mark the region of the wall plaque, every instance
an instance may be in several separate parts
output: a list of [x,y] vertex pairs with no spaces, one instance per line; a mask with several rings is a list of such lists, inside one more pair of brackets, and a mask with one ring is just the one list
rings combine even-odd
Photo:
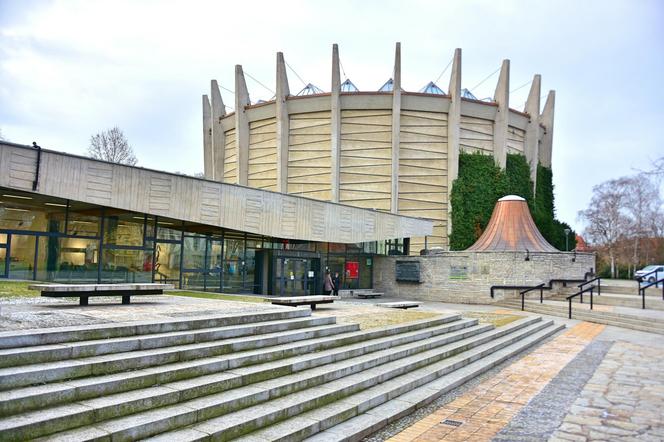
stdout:
[[396,281],[407,282],[421,283],[420,274],[420,261],[396,261],[396,269],[395,273],[396,277]]

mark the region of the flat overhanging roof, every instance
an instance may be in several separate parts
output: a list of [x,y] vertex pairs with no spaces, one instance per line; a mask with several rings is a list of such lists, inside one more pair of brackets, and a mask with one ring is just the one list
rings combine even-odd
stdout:
[[[0,142],[0,187],[38,193],[43,195],[207,225],[280,238],[339,243],[355,243],[431,235],[433,227],[431,220],[410,217],[258,189],[148,169],[111,163],[45,149],[41,149],[39,173],[37,178],[37,164],[38,150],[30,146]],[[36,179],[38,188],[32,190]]]

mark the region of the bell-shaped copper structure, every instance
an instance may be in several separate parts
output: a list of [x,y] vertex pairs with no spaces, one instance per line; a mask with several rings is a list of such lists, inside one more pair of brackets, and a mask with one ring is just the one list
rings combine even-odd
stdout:
[[495,206],[490,220],[485,230],[479,239],[467,250],[472,251],[517,251],[544,252],[557,252],[559,251],[547,242],[536,227],[525,199],[515,195],[508,195],[498,200]]

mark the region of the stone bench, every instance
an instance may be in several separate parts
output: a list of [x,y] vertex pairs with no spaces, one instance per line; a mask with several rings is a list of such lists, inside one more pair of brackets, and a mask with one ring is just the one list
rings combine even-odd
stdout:
[[382,297],[385,293],[378,292],[374,292],[373,289],[345,289],[339,291],[341,297],[356,297],[365,299],[368,298],[377,298]]
[[419,303],[410,301],[401,301],[397,302],[379,303],[378,302],[377,306],[388,308],[394,308],[403,309],[414,308],[419,307]]
[[333,303],[338,297],[333,296],[319,295],[315,295],[313,296],[306,296],[284,297],[270,297],[265,299],[269,301],[274,305],[294,306],[309,305],[311,308],[311,310],[315,310],[317,304]]
[[122,304],[130,304],[130,296],[143,295],[163,294],[163,290],[175,288],[172,284],[152,283],[128,283],[126,284],[35,284],[27,286],[31,290],[40,290],[42,297],[78,297],[80,306],[88,305],[88,298],[92,296],[122,296]]

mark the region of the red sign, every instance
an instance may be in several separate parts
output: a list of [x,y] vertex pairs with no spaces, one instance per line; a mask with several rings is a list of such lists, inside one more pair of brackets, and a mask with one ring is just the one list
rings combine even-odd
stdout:
[[346,262],[345,265],[345,270],[346,278],[353,279],[357,279],[359,275],[359,262]]

